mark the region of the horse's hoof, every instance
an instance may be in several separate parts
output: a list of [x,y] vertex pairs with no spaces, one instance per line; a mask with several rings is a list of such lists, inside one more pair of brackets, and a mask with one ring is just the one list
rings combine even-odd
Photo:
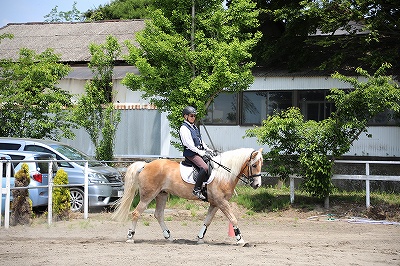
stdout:
[[174,240],[174,238],[172,237],[168,237],[170,238],[164,238],[170,242],[173,242]]
[[247,244],[243,239],[242,237],[241,239],[236,242],[236,245],[243,246],[245,246]]
[[197,244],[204,244],[204,242],[205,244],[204,239],[200,238],[202,239],[198,238],[197,240]]
[[126,243],[134,243],[134,239],[128,239],[127,238]]

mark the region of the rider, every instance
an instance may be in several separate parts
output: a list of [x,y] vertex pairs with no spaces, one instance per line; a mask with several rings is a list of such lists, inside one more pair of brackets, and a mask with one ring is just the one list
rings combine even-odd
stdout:
[[200,131],[196,126],[194,122],[196,118],[197,112],[195,108],[191,106],[186,106],[183,110],[182,114],[184,118],[184,121],[180,128],[179,133],[181,141],[184,147],[183,156],[189,160],[199,168],[199,173],[193,190],[193,194],[202,200],[206,200],[206,197],[202,194],[201,190],[203,182],[207,181],[208,171],[208,166],[206,162],[210,160],[210,156],[205,151],[212,153],[212,151],[202,140],[201,136]]

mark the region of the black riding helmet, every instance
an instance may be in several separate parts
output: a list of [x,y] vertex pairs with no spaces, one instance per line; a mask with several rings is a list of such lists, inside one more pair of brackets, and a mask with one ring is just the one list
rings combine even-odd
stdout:
[[197,112],[195,108],[191,106],[188,106],[184,108],[182,112],[182,116],[192,114],[197,114]]

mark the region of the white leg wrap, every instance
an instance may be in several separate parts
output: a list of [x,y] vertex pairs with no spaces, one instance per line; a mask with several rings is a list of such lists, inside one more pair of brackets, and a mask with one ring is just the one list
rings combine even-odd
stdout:
[[199,240],[200,239],[203,239],[205,234],[207,230],[207,226],[203,224],[203,226],[202,226],[198,235]]
[[171,235],[169,230],[164,230],[163,233],[163,235],[165,239],[169,239]]

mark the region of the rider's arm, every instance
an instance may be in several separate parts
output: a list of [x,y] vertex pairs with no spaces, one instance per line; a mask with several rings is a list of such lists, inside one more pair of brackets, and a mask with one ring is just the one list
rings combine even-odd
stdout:
[[194,143],[190,130],[185,126],[181,126],[179,133],[181,138],[182,144],[187,148],[201,156],[204,156],[205,154],[205,150],[201,150],[196,147],[195,147]]
[[202,141],[202,144],[205,150],[210,152],[214,151],[208,147],[204,141]]

